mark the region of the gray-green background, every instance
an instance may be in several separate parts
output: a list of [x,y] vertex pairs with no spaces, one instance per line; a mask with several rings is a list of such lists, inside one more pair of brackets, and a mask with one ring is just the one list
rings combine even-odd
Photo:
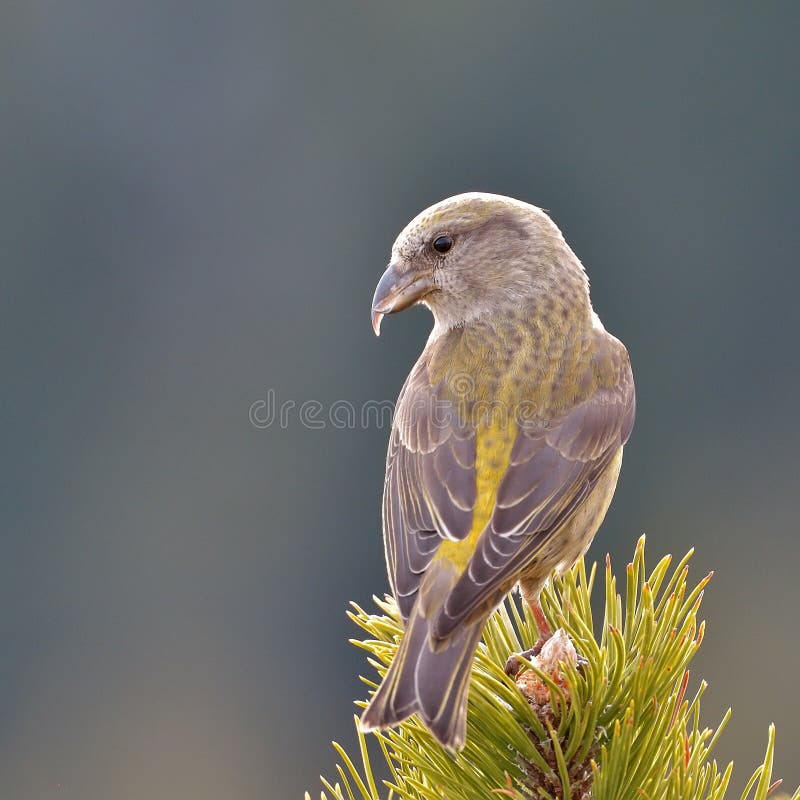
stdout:
[[378,521],[386,429],[307,429],[293,416],[287,427],[254,428],[247,410],[272,388],[278,401],[393,399],[431,324],[422,310],[386,320],[380,341],[369,330],[369,303],[395,234],[416,211],[449,194],[476,189],[511,194],[549,209],[590,272],[596,309],[630,349],[638,386],[639,414],[615,504],[589,555],[623,565],[644,530],[651,558],[697,546],[693,577],[717,570],[704,607],[709,633],[692,675],[711,680],[704,711],[710,725],[732,704],[735,713],[718,755],[737,760],[737,786],[760,758],[771,719],[778,724],[777,774],[799,783],[798,498],[798,93],[798,3],[379,3],[151,2],[28,0],[0,8],[2,415],[0,606],[0,796],[5,800],[205,800],[297,797],[334,763],[329,739],[353,744],[352,699],[364,693],[356,677],[364,660],[347,642],[346,604],[386,589]]

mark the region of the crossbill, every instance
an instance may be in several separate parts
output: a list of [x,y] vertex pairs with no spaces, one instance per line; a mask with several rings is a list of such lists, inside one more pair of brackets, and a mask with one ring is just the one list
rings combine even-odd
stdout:
[[378,284],[372,304],[372,324],[377,335],[382,317],[421,302],[432,311],[435,324],[425,347],[400,392],[388,448],[383,504],[383,531],[390,585],[404,622],[404,633],[393,661],[361,718],[362,730],[384,729],[416,713],[441,743],[455,752],[465,744],[469,680],[474,653],[488,616],[517,584],[540,622],[540,637],[548,634],[538,602],[540,590],[552,572],[570,568],[588,548],[609,507],[618,480],[623,450],[635,420],[635,388],[625,345],[605,330],[591,304],[585,269],[549,216],[537,207],[508,197],[472,192],[441,201],[413,218],[395,241],[390,262]]

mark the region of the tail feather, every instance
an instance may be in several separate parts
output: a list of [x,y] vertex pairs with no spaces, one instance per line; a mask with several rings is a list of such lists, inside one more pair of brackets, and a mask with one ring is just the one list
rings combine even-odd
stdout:
[[455,751],[462,749],[466,740],[466,715],[470,673],[474,654],[483,626],[483,620],[464,627],[445,642],[437,642],[434,649],[430,635],[428,620],[415,608],[409,620],[398,650],[383,681],[360,718],[362,730],[383,729],[394,725],[416,713],[441,744]]

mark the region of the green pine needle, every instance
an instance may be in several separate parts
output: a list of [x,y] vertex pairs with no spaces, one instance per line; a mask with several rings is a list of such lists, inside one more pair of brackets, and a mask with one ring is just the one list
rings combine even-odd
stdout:
[[[596,567],[587,575],[583,560],[542,591],[541,604],[552,629],[564,628],[584,662],[562,664],[559,680],[526,663],[539,689],[530,702],[504,668],[508,656],[531,647],[538,636],[531,614],[511,597],[489,618],[475,659],[469,701],[467,746],[456,757],[445,751],[415,717],[386,732],[372,734],[390,778],[377,784],[365,735],[358,731],[359,752],[358,765],[336,742],[338,783],[322,779],[321,800],[432,800],[593,798],[597,800],[722,800],[731,779],[732,763],[721,770],[710,755],[731,714],[729,710],[715,731],[701,726],[700,703],[706,682],[688,699],[689,664],[703,641],[704,623],[696,620],[708,576],[691,588],[687,585],[689,553],[673,569],[668,555],[648,574],[645,569],[643,536],[627,569],[624,599],[619,593],[608,558],[606,563],[604,620],[596,639],[591,603]],[[402,624],[394,601],[374,599],[380,613],[371,614],[354,604],[349,616],[367,635],[352,643],[368,652],[369,662],[383,677],[402,633]],[[770,726],[765,758],[748,783],[740,800],[764,800],[776,787],[771,778],[775,738],[774,726]],[[373,690],[377,680],[362,679]],[[800,800],[799,788],[790,800]]]

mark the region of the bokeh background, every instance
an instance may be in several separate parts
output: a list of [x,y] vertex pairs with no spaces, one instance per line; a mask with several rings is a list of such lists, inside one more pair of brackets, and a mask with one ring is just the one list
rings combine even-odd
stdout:
[[591,273],[595,307],[632,353],[640,410],[614,506],[589,555],[622,566],[645,531],[651,559],[697,546],[693,576],[716,571],[704,608],[710,629],[692,674],[709,678],[705,721],[713,725],[730,704],[735,714],[717,755],[737,762],[734,784],[740,787],[763,753],[769,721],[778,724],[777,774],[800,783],[798,522],[798,189],[800,6],[796,3],[437,3],[31,0],[0,7],[0,209],[3,348],[0,604],[0,796],[9,800],[299,798],[335,762],[329,739],[353,744],[352,712],[364,659],[345,640],[354,633],[344,609],[386,589],[378,520],[387,429],[308,429],[292,413],[286,426],[253,427],[248,409],[274,390],[276,402],[393,400],[431,324],[423,310],[387,319],[379,341],[369,328],[369,302],[395,235],[421,208],[451,193],[477,189],[510,194],[548,208]]

